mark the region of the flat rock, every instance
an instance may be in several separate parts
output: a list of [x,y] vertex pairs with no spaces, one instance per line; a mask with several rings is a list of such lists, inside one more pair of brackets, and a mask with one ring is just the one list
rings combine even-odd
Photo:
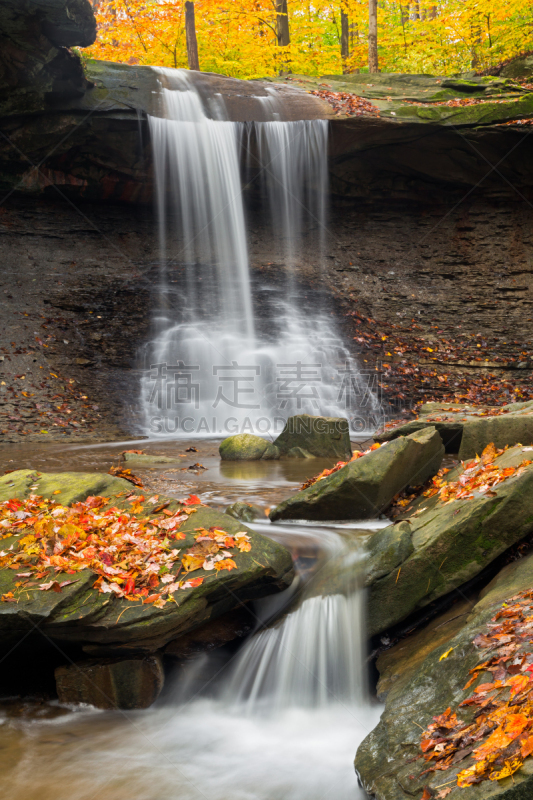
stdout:
[[[404,561],[400,559],[400,552],[407,552],[406,546],[394,541],[394,527],[378,531],[367,545],[378,557],[370,557],[367,568],[370,575],[378,575],[385,560],[383,552],[389,553],[391,568],[387,575],[369,579],[368,627],[370,636],[380,633],[406,618],[415,611],[440,598],[474,577],[504,551],[533,531],[533,463],[515,475],[495,486],[492,495],[475,492],[473,498],[441,503],[437,495],[430,498],[421,497],[412,506],[404,524],[409,525],[413,550]],[[517,467],[533,455],[520,446],[508,450],[494,461],[500,467]],[[461,465],[446,475],[448,482],[457,481],[463,471]],[[385,544],[380,548],[380,541],[385,538]]]
[[160,694],[164,684],[164,672],[161,658],[154,654],[142,657],[123,659],[89,660],[56,668],[55,675],[58,698],[61,703],[76,704],[82,703],[89,704],[101,709],[144,709],[152,705]]
[[[170,545],[183,551],[194,544],[193,534],[196,528],[216,526],[230,533],[248,532],[252,546],[251,551],[232,555],[238,568],[216,573],[199,570],[194,576],[206,578],[201,586],[175,592],[175,602],[158,609],[154,605],[128,601],[113,594],[103,594],[94,589],[95,575],[90,569],[72,575],[57,573],[54,577],[58,582],[72,581],[59,592],[49,591],[22,592],[16,603],[0,602],[0,639],[4,645],[17,640],[39,623],[40,629],[53,640],[74,642],[99,655],[126,653],[154,652],[180,636],[237,607],[243,602],[281,591],[290,585],[294,576],[291,555],[285,547],[249,529],[241,522],[230,516],[200,505],[178,529],[187,537]],[[107,506],[132,510],[126,497],[142,494],[131,483],[108,475],[65,473],[54,475],[21,470],[0,478],[0,501],[13,497],[24,498],[31,493],[42,494],[64,503],[84,500],[90,495],[100,494],[108,498]],[[4,568],[0,573],[0,593],[16,592],[16,571]],[[162,502],[168,501],[167,511],[174,512],[183,507],[175,499],[160,497]],[[17,542],[17,535],[2,539],[2,546],[5,550]],[[152,507],[146,507],[140,514],[149,514]],[[176,560],[174,572],[181,562]],[[56,487],[62,492],[55,496]]]
[[364,519],[375,517],[388,506],[395,495],[409,485],[421,484],[438,471],[445,451],[440,436],[433,427],[396,440],[350,463],[335,473],[317,482],[306,489],[297,493],[277,506],[270,514],[270,519],[317,519],[321,520]]
[[533,443],[533,404],[527,402],[512,404],[499,408],[480,406],[457,407],[450,404],[426,404],[421,407],[421,413],[418,418],[375,436],[376,441],[390,441],[400,436],[404,436],[427,427],[435,427],[439,432],[448,453],[458,453],[460,459],[471,458],[480,453],[491,441],[498,448],[520,444],[528,445]]
[[[472,693],[473,689],[464,690],[471,669],[483,661],[483,654],[471,643],[478,633],[486,632],[486,625],[503,603],[518,593],[533,586],[533,555],[506,566],[484,591],[476,605],[465,603],[455,607],[456,620],[452,608],[440,622],[455,624],[449,635],[437,633],[435,620],[432,631],[428,629],[401,643],[408,664],[403,663],[398,652],[400,679],[389,680],[394,668],[394,658],[391,654],[384,665],[388,674],[386,705],[379,724],[362,743],[357,751],[355,766],[365,791],[376,800],[419,800],[426,785],[432,789],[450,786],[449,800],[457,800],[465,794],[472,800],[483,800],[490,797],[505,800],[529,800],[533,794],[533,760],[529,758],[513,777],[499,781],[485,781],[466,790],[457,788],[455,781],[456,773],[472,764],[471,759],[461,761],[448,770],[422,775],[428,765],[426,761],[414,759],[421,755],[421,728],[425,729],[435,715],[442,713],[450,706],[453,710]],[[491,680],[490,673],[484,673],[477,683]],[[460,719],[467,719],[468,710],[460,709]],[[445,659],[440,658],[451,650]]]
[[183,461],[178,457],[169,457],[161,455],[139,454],[125,452],[123,455],[123,461],[130,462],[139,467],[148,467],[152,465],[165,464],[181,465]]
[[290,416],[283,430],[274,442],[274,446],[278,449],[281,455],[298,458],[319,457],[330,457],[339,460],[348,460],[352,454],[348,421],[343,418],[324,417],[305,414]]

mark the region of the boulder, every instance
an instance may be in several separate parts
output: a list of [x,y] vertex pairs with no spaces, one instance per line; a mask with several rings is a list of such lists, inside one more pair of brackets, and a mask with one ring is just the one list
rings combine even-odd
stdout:
[[438,431],[442,440],[446,453],[450,453],[457,454],[460,447],[464,423],[455,415],[450,412],[442,412],[440,413],[433,413],[426,415],[420,415],[417,419],[411,420],[403,424],[382,433],[376,433],[374,436],[375,441],[382,443],[388,441],[392,441],[399,437],[406,436],[429,427],[434,428]]
[[[524,467],[486,493],[473,492],[473,497],[442,503],[437,494],[429,498],[422,496],[415,502],[407,513],[404,525],[409,525],[413,550],[404,560],[399,557],[408,551],[406,528],[399,534],[395,534],[396,525],[377,532],[367,544],[371,554],[367,566],[369,577],[368,631],[370,635],[381,633],[477,575],[498,556],[533,530],[533,463]],[[531,457],[533,453],[519,446],[508,450],[494,461],[497,466],[517,468]],[[447,482],[457,481],[464,472],[460,466],[446,475]],[[390,571],[383,576],[383,565],[390,564]]]
[[164,684],[164,673],[161,658],[155,654],[142,657],[122,659],[89,660],[56,668],[55,673],[57,694],[60,702],[70,704],[89,704],[101,709],[144,709],[152,705],[160,694]]
[[268,443],[266,448],[262,456],[262,460],[276,460],[280,458],[280,450],[272,443]]
[[256,519],[264,519],[265,515],[264,510],[255,505],[243,502],[237,501],[226,509],[225,513],[239,520],[246,522],[252,522]]
[[252,461],[261,459],[267,448],[269,443],[260,437],[251,434],[243,433],[226,438],[220,445],[219,452],[222,460],[237,461],[239,460]]
[[[471,695],[476,685],[494,680],[493,672],[481,673],[476,683],[468,689],[463,689],[471,677],[469,671],[485,660],[486,651],[475,648],[473,641],[478,634],[487,632],[487,624],[508,600],[518,593],[533,588],[533,555],[506,566],[481,594],[478,603],[463,601],[450,609],[427,628],[400,642],[395,653],[391,650],[380,658],[380,668],[386,670],[381,679],[386,681],[387,691],[385,708],[378,725],[361,744],[356,755],[355,766],[364,790],[376,800],[419,800],[426,786],[430,788],[429,797],[438,797],[443,786],[451,789],[450,800],[461,797],[465,790],[470,800],[483,800],[490,797],[499,800],[528,800],[533,794],[533,759],[529,758],[512,777],[502,780],[487,780],[466,789],[457,789],[455,778],[458,772],[474,764],[467,749],[448,770],[422,774],[430,766],[421,756],[421,732],[433,721],[433,717],[450,708],[467,724],[475,712],[467,708],[458,709],[458,704]],[[533,653],[531,641],[526,638],[521,650],[530,660]],[[473,745],[478,746],[486,740],[486,736]],[[393,681],[395,670],[401,674]]]
[[91,84],[86,80],[80,57],[69,48],[76,46],[84,47],[94,43],[96,36],[96,21],[90,0],[26,0],[22,3],[18,0],[4,0],[0,5],[0,36],[2,43],[0,54],[0,109],[3,114],[42,110],[49,101],[68,100],[82,96]]
[[[161,608],[94,589],[95,575],[89,568],[71,575],[54,571],[51,578],[63,585],[60,591],[38,591],[35,583],[28,591],[14,585],[20,580],[14,569],[0,569],[0,594],[15,594],[17,602],[0,602],[0,640],[4,646],[16,641],[38,624],[42,632],[52,640],[76,643],[92,655],[107,656],[135,653],[151,653],[161,649],[169,642],[234,609],[244,602],[281,591],[291,584],[294,575],[290,553],[285,547],[247,528],[241,521],[201,505],[187,506],[196,509],[177,529],[186,538],[169,541],[168,546],[183,553],[196,542],[193,535],[196,528],[214,526],[233,534],[243,531],[250,536],[251,550],[247,552],[234,551],[232,555],[237,567],[231,571],[207,572],[200,568],[193,576],[205,578],[200,586],[180,590],[174,593],[175,603],[169,602]],[[62,502],[64,496],[75,502],[99,493],[109,499],[99,514],[112,507],[132,512],[131,496],[138,495],[140,507],[135,513],[141,518],[153,513],[153,506],[143,505],[141,491],[128,482],[108,475],[64,473],[56,475],[40,474],[30,470],[22,470],[2,477],[0,481],[0,501],[13,496],[21,499],[35,492]],[[174,513],[184,508],[176,499],[160,497],[160,502],[168,502],[165,511]],[[2,540],[4,551],[18,544],[17,534]],[[174,575],[180,567],[181,559],[176,559],[170,571]],[[55,496],[56,486],[62,492]],[[50,580],[50,576],[40,579],[45,582]]]
[[411,527],[408,522],[402,521],[372,535],[367,542],[365,549],[367,553],[367,564],[365,585],[369,586],[401,565],[414,552]]
[[[343,418],[324,417],[302,414],[289,417],[283,430],[273,444],[280,452],[281,456],[288,455],[305,458],[310,456],[332,458],[345,461],[352,456],[348,421]],[[302,452],[297,454],[293,451],[298,447]]]
[[502,416],[486,417],[470,419],[463,424],[461,443],[459,454],[459,459],[467,459],[481,453],[486,446],[492,441],[498,449],[518,444],[529,445],[533,444],[533,410],[527,407]]
[[375,439],[380,442],[389,441],[427,427],[435,427],[439,432],[448,453],[458,453],[460,459],[471,458],[480,453],[491,441],[499,448],[519,444],[533,444],[533,404],[529,402],[510,404],[500,408],[492,408],[485,406],[475,406],[460,407],[449,404],[428,403],[423,405],[419,417],[395,428],[376,435]]
[[270,514],[271,520],[284,519],[317,519],[321,520],[364,519],[375,517],[389,505],[395,495],[409,485],[420,485],[438,471],[444,454],[444,448],[439,435],[433,427],[398,439],[350,463],[335,473],[317,482],[306,489],[297,493],[280,504]]

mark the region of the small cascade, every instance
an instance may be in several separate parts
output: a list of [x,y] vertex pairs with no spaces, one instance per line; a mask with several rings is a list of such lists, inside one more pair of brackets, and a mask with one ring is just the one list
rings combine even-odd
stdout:
[[[141,399],[144,433],[153,436],[227,436],[241,431],[276,437],[290,414],[305,413],[351,417],[364,407],[366,412],[378,410],[371,378],[363,377],[324,310],[315,302],[305,309],[298,296],[293,273],[303,236],[318,255],[323,247],[326,225],[328,123],[323,120],[280,122],[282,105],[273,88],[260,104],[272,117],[272,122],[238,123],[228,121],[220,96],[202,97],[187,70],[159,69],[162,116],[149,118],[154,158],[161,254],[152,339],[145,347]],[[261,285],[254,303],[260,308],[261,326],[255,318],[250,276],[241,177],[241,154],[253,152],[267,208],[264,218],[271,219],[274,245],[281,252],[286,274],[281,286]],[[359,420],[354,430],[366,428]]]
[[364,595],[360,582],[362,562],[357,539],[353,535],[324,530],[321,539],[322,557],[313,576],[304,590],[296,608],[290,611],[276,624],[264,627],[249,639],[238,656],[225,689],[224,696],[227,701],[243,704],[250,713],[265,710],[276,712],[292,707],[315,708],[342,703],[351,705],[363,702],[367,693],[364,664],[365,642],[363,617],[364,609]]

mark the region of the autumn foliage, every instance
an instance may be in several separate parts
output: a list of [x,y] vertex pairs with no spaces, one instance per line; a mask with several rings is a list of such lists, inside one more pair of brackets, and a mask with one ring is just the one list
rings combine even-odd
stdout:
[[[273,0],[195,0],[195,15],[201,69],[242,78],[273,76],[280,71],[316,75],[366,69],[368,56],[368,3],[361,0],[344,0],[310,3],[306,0],[287,0],[291,41],[287,47],[279,47],[276,32],[276,7]],[[533,22],[533,7],[529,0],[442,0],[438,3],[410,3],[384,0],[378,4],[379,64],[381,71],[441,74],[488,68],[529,48]],[[184,19],[184,2],[180,0],[99,0],[96,11],[98,26],[98,41],[88,52],[93,58],[137,64],[187,67]],[[341,12],[347,14],[349,23],[349,56],[341,61]]]
[[244,531],[231,535],[222,529],[198,527],[193,534],[195,543],[184,552],[174,544],[187,538],[186,534],[179,531],[180,525],[196,512],[200,499],[194,494],[179,502],[181,507],[174,513],[166,509],[170,502],[160,503],[157,494],[147,500],[143,495],[134,494],[126,498],[131,510],[127,511],[109,505],[108,498],[94,496],[68,507],[32,493],[27,500],[11,499],[0,504],[0,540],[13,539],[0,553],[0,569],[8,568],[16,571],[15,591],[6,592],[0,599],[5,602],[16,602],[20,599],[29,599],[34,591],[59,591],[80,579],[75,576],[83,570],[90,569],[96,576],[94,587],[100,592],[142,603],[152,603],[159,609],[174,601],[174,592],[199,587],[208,576],[190,574],[200,570],[215,575],[223,570],[230,571],[238,567],[233,555],[251,551],[250,537]]
[[[421,746],[423,757],[428,765],[423,775],[458,767],[457,786],[465,788],[487,780],[496,781],[513,775],[533,753],[533,666],[531,652],[531,629],[533,625],[533,590],[527,590],[510,599],[487,625],[486,631],[475,636],[474,645],[484,653],[484,661],[470,671],[471,677],[464,688],[468,689],[483,677],[470,696],[464,700],[455,712],[450,708],[434,718],[422,735]],[[444,797],[450,792],[435,794],[427,788],[423,795],[427,797]],[[470,710],[468,722],[459,719],[460,709]],[[449,650],[440,659],[447,657],[453,650]]]

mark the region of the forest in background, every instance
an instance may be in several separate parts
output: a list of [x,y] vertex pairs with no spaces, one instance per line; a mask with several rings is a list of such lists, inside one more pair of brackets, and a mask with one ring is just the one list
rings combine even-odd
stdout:
[[[333,2],[311,2],[307,0],[197,0],[187,3],[180,0],[92,0],[98,23],[98,41],[85,52],[92,58],[133,64],[188,67],[185,5],[194,13],[199,63],[201,70],[243,78],[260,78],[287,72],[312,75],[335,74],[359,71],[440,74],[486,70],[501,62],[533,48],[533,3],[529,0],[442,0],[438,4],[397,0],[337,0]],[[377,20],[377,64],[369,60],[369,31],[372,51],[372,19]]]

